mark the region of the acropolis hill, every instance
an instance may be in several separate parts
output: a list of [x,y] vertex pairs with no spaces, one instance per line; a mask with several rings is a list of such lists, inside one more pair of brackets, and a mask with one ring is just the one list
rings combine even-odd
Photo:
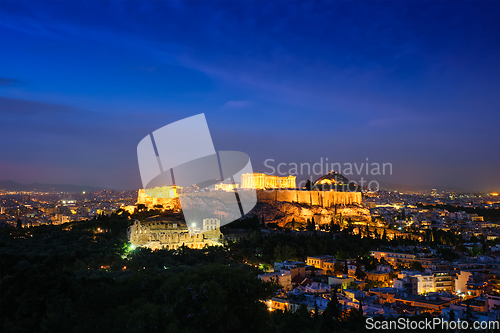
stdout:
[[282,227],[293,220],[298,223],[304,223],[309,219],[314,219],[316,224],[326,224],[330,223],[335,214],[341,214],[344,219],[350,219],[354,222],[362,222],[371,220],[370,213],[368,209],[362,205],[362,199],[361,192],[310,191],[292,190],[283,190],[261,191],[257,190],[258,203],[248,215],[256,215],[268,222],[275,222]]
[[[343,205],[362,204],[362,199],[361,192],[345,192],[323,191],[286,190],[285,190],[256,190],[258,203],[273,203],[277,201],[295,203],[312,206],[320,206],[324,208],[334,207],[336,205]],[[163,205],[167,210],[177,205],[178,198],[177,191],[172,190],[173,187],[165,186],[146,190],[139,188],[137,204],[143,204],[151,208],[155,205]],[[197,193],[197,196],[212,197],[220,196],[220,193],[214,194],[214,192],[206,192],[202,193]]]
[[362,199],[361,192],[345,192],[323,191],[284,190],[257,190],[257,198],[259,203],[264,203],[285,202],[296,203],[311,206],[319,206],[326,208],[334,207],[336,205],[343,205],[362,204]]
[[[282,226],[294,219],[298,223],[304,223],[309,219],[313,218],[317,224],[322,224],[329,223],[335,214],[342,214],[344,219],[350,219],[354,222],[360,222],[370,220],[370,214],[368,209],[362,205],[362,197],[361,192],[308,191],[298,190],[289,190],[273,189],[271,190],[257,190],[257,204],[253,210],[248,214],[249,216],[256,215],[268,222],[275,222]],[[151,208],[155,205],[161,205],[166,209],[180,209],[180,204],[177,196],[165,198],[147,196],[145,190],[141,189],[138,196],[138,204],[143,204]],[[192,200],[214,200],[214,205],[216,208],[218,200],[223,193],[219,192],[202,192],[192,197]],[[162,193],[174,193],[166,189],[158,188],[148,190],[148,194],[155,196],[155,192]],[[245,191],[242,189],[240,193],[244,195]],[[234,195],[230,192],[225,192],[229,195]]]

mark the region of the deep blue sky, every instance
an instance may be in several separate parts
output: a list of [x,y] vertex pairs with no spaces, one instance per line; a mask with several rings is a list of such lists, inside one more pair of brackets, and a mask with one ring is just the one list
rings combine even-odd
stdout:
[[500,190],[500,1],[479,1],[457,2],[442,1],[326,2],[222,2],[67,1],[31,2],[1,0],[0,8],[0,178],[22,182],[69,183],[121,188],[139,188],[141,184],[136,157],[136,144],[150,132],[173,121],[204,112],[217,150],[237,150],[249,153],[256,171],[267,171],[262,162],[268,158],[287,163],[314,163],[326,158],[331,162],[347,163],[364,162],[393,163],[393,175],[373,179],[402,184],[428,184],[436,187],[455,186],[478,190]]

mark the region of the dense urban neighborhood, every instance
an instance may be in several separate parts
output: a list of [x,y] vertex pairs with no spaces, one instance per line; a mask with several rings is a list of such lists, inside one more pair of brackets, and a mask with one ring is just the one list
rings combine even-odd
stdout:
[[[398,318],[425,319],[438,318],[446,323],[461,321],[493,330],[500,317],[500,197],[495,193],[402,193],[395,191],[362,191],[362,204],[335,205],[325,223],[325,214],[306,218],[302,215],[291,216],[291,220],[265,220],[267,215],[251,214],[222,227],[216,218],[203,220],[203,233],[191,235],[175,203],[176,197],[154,202],[136,191],[121,192],[103,190],[86,193],[53,193],[3,191],[1,195],[1,222],[0,247],[2,271],[2,289],[2,324],[4,329],[16,331],[15,327],[32,330],[76,327],[82,329],[120,328],[102,318],[93,324],[86,321],[87,316],[100,316],[88,308],[84,316],[76,309],[90,298],[94,299],[102,288],[118,288],[125,283],[135,285],[142,279],[148,281],[134,287],[146,303],[130,308],[126,295],[119,296],[122,305],[110,300],[109,306],[117,312],[125,305],[130,313],[121,325],[149,325],[148,330],[173,329],[176,324],[194,329],[207,319],[202,310],[216,299],[202,297],[203,293],[220,293],[229,304],[237,301],[253,308],[247,320],[259,320],[263,330],[290,331],[362,331],[371,326],[405,324]],[[187,310],[164,327],[146,317],[133,323],[131,318],[139,318],[142,310],[155,317],[164,311],[181,311],[176,304],[159,302],[157,291],[164,297],[186,297],[167,293],[165,283],[155,279],[164,279],[192,291],[192,297],[197,300],[196,310],[185,304]],[[234,322],[230,317],[205,327],[246,331],[243,321],[235,314]],[[222,280],[209,282],[202,277],[215,269]],[[52,311],[61,306],[73,314],[64,321],[58,321],[66,314]],[[266,203],[266,209],[280,209],[282,202]],[[363,220],[347,214],[350,209],[362,213]],[[32,283],[46,285],[43,289],[37,288],[34,300]],[[32,277],[25,276],[26,269],[40,272]],[[248,279],[248,285],[242,294],[242,279]],[[412,330],[411,322],[398,328]],[[73,287],[65,286],[70,275]],[[228,191],[220,187],[212,191]],[[50,267],[56,268],[43,274]]]

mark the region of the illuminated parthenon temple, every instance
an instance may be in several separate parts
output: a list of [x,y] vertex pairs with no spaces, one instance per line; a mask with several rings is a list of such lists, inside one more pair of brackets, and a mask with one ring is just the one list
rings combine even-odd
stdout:
[[260,173],[246,173],[241,175],[241,188],[254,188],[258,189],[281,188],[296,188],[296,176],[291,176],[282,177]]

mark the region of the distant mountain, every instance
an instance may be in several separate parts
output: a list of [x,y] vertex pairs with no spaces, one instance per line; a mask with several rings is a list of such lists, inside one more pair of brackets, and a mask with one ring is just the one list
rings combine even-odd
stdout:
[[453,187],[445,186],[441,187],[436,185],[435,186],[429,185],[406,185],[381,182],[379,182],[381,190],[386,190],[404,192],[429,192],[435,188],[439,191],[437,192],[446,191],[467,192],[471,191],[460,187]]
[[22,184],[9,180],[5,180],[0,182],[0,189],[11,191],[31,191],[54,192],[65,192],[74,193],[89,192],[97,190],[102,190],[106,188],[93,187],[89,186],[84,186],[65,184],[42,184],[38,183],[26,184]]
[[[481,191],[476,191],[458,186],[433,185],[426,184],[408,185],[400,184],[378,181],[378,185],[380,186],[380,190],[390,191],[407,192],[413,192],[426,193],[426,192],[430,193],[432,189],[437,189],[438,193],[445,191],[454,191],[460,193],[468,193],[479,192]],[[365,178],[365,186],[368,184]],[[359,184],[359,180],[355,181]]]

